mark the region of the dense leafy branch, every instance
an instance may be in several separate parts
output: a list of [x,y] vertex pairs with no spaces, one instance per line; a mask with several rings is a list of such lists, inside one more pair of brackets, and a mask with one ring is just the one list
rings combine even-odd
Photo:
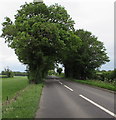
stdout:
[[24,3],[26,4],[22,5],[20,10],[18,10],[16,15],[15,16],[15,21],[13,22],[7,17],[6,16],[5,21],[3,24],[3,29],[2,38],[3,36],[5,38],[5,42],[7,42],[9,47],[13,48],[20,61],[22,63],[27,65],[29,76],[30,82],[38,83],[42,81],[42,78],[46,76],[49,70],[54,68],[54,64],[57,63],[61,63],[64,65],[65,69],[65,73],[66,77],[76,77],[80,79],[84,79],[88,77],[92,72],[94,70],[109,61],[105,51],[105,49],[102,42],[98,41],[96,37],[91,34],[90,32],[82,30],[77,30],[77,32],[74,28],[74,22],[70,16],[65,9],[65,8],[57,4],[49,6],[47,6],[43,3],[28,3],[30,4]]

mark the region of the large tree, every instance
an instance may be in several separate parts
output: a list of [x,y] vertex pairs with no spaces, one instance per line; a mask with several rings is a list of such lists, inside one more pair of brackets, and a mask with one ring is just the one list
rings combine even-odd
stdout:
[[19,59],[22,63],[27,65],[29,76],[30,81],[35,83],[39,83],[46,74],[51,67],[53,67],[55,61],[59,60],[60,61],[61,60],[60,56],[62,56],[62,52],[66,46],[66,38],[65,41],[61,38],[66,35],[62,35],[62,31],[69,34],[71,33],[68,31],[73,31],[74,29],[73,24],[74,26],[74,22],[67,13],[67,12],[64,8],[64,7],[57,5],[59,4],[52,5],[48,7],[43,3],[39,3],[35,2],[37,3],[32,3],[26,4],[21,6],[21,8],[15,16],[15,21],[13,22],[9,19],[11,18],[6,17],[6,21],[3,24],[3,30],[2,37],[4,37],[9,46],[15,50],[15,52]]
[[71,77],[81,79],[91,78],[93,73],[94,73],[95,69],[100,67],[103,63],[104,64],[109,61],[109,57],[107,55],[106,50],[102,42],[98,40],[98,38],[91,34],[93,33],[86,31],[85,31],[81,29],[75,32],[75,36],[76,34],[81,40],[81,45],[76,52],[71,53],[73,54],[68,55],[66,61],[64,62],[65,68],[65,73],[66,77]]
[[61,63],[64,65],[65,69],[65,73],[66,77],[75,77],[80,79],[84,79],[89,76],[91,75],[92,71],[99,67],[106,62],[109,61],[105,51],[105,49],[102,42],[98,41],[96,37],[91,34],[90,32],[82,30],[77,30],[75,33],[74,26],[74,22],[68,14],[64,7],[61,6],[57,4],[49,6],[46,6],[44,3],[40,2],[33,2],[35,3],[31,3],[23,5],[22,5],[20,11],[19,9],[17,13],[15,16],[15,21],[13,22],[9,19],[11,18],[6,17],[6,21],[3,24],[3,30],[2,37],[4,37],[6,42],[7,42],[9,47],[13,48],[20,61],[24,64],[26,64],[28,69],[29,77],[30,82],[39,83],[49,70],[54,67],[54,63]]

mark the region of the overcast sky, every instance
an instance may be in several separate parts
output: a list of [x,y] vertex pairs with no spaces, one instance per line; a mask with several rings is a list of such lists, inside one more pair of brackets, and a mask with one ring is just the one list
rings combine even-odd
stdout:
[[[44,0],[45,5],[49,5],[57,3],[65,7],[69,14],[75,22],[75,28],[78,29],[82,29],[90,31],[94,35],[101,41],[104,42],[104,46],[106,47],[108,55],[110,58],[110,62],[102,66],[101,69],[110,70],[112,70],[114,67],[114,1],[116,0]],[[3,38],[0,38],[0,71],[2,71],[5,67],[9,66],[10,69],[14,71],[23,71],[25,70],[25,66],[20,63],[17,58],[17,57],[12,49],[7,47],[7,44],[5,43]],[[28,2],[33,2],[33,0],[0,0],[0,35],[2,32],[2,27],[1,23],[5,22],[4,21],[4,17],[8,16],[9,17],[13,20],[14,20],[14,16],[17,12],[17,10],[21,8],[19,7],[25,3],[25,2],[30,3]]]

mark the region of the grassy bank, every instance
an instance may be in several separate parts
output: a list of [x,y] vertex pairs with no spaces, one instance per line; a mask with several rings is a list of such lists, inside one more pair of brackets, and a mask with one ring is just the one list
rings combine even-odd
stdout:
[[19,97],[18,95],[18,98],[10,104],[3,105],[3,118],[34,118],[35,116],[35,114],[38,108],[38,105],[40,98],[42,90],[43,84],[38,84],[40,85],[28,85],[25,90],[24,89]]
[[64,77],[64,73],[61,74],[56,76],[66,79],[64,80],[68,80],[78,82],[84,84],[86,84],[99,87],[102,88],[108,89],[109,90],[116,91],[115,83],[109,83],[104,81],[96,80],[79,80],[70,78],[66,78]]
[[15,96],[15,94],[19,91],[23,89],[28,85],[28,81],[27,77],[15,77],[13,78],[2,78],[2,99],[3,103],[5,100],[9,100],[10,99],[14,96]]
[[105,82],[97,80],[73,80],[73,81],[81,83],[90,85],[95,86],[102,88],[108,89],[109,90],[116,91],[116,88],[114,84],[112,83]]
[[9,78],[5,75],[0,75],[0,78]]
[[[27,77],[16,77],[12,78],[6,78],[2,79],[2,85],[3,89],[2,93],[3,97],[2,100],[3,98],[2,104],[3,102],[2,111],[3,114],[2,115],[3,118],[34,118],[35,116],[35,114],[38,108],[38,105],[40,98],[43,86],[43,83],[42,83],[38,85],[32,84],[28,84],[28,80]],[[8,97],[8,101],[7,99]]]
[[116,84],[114,83],[109,83],[104,81],[98,80],[80,80],[69,78],[65,78],[65,77],[64,73],[63,73],[59,75],[55,75],[62,78],[64,78],[64,80],[68,80],[73,81],[84,84],[86,84],[99,87],[102,88],[108,89],[109,90],[116,91],[116,86],[115,88]]
[[57,74],[55,75],[58,77],[64,78],[65,77],[64,73],[59,74],[61,75]]

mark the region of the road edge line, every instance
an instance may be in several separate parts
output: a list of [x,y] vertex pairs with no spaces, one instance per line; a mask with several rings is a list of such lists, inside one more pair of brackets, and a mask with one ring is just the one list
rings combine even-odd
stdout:
[[63,83],[59,81],[59,82],[62,86]]
[[71,91],[72,91],[74,90],[69,87],[65,85],[63,86],[65,87]]
[[86,97],[80,94],[79,96],[91,103],[99,108],[112,116],[116,118],[116,114],[114,114],[114,113],[110,111],[98,104]]

